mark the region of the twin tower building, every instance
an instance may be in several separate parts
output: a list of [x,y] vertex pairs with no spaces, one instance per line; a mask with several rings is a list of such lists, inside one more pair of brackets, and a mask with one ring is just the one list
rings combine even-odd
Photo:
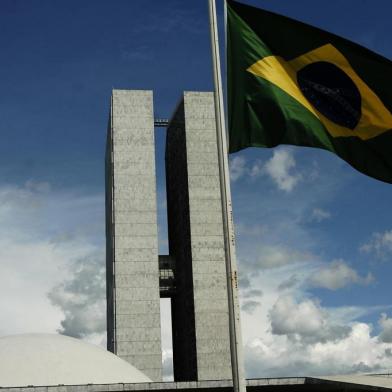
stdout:
[[112,94],[106,153],[106,220],[107,254],[107,332],[108,349],[141,370],[154,381],[160,381],[162,377],[160,298],[171,298],[174,381],[193,381],[231,379],[229,323],[221,199],[219,180],[214,101],[212,93],[185,92],[167,127],[165,164],[166,174],[169,255],[158,255],[157,203],[153,103],[153,91],[114,90]]

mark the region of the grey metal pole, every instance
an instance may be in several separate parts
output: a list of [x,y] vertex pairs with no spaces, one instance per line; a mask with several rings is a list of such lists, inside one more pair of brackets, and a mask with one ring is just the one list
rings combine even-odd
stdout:
[[238,280],[235,250],[235,243],[229,173],[226,129],[224,112],[222,82],[221,79],[219,47],[215,0],[209,0],[209,8],[211,40],[214,83],[215,89],[214,93],[216,125],[219,165],[220,183],[222,206],[223,225],[225,242],[225,252],[229,316],[230,342],[231,357],[233,384],[234,392],[246,392],[246,385],[244,375],[244,369],[243,352],[240,319],[240,311],[238,297]]

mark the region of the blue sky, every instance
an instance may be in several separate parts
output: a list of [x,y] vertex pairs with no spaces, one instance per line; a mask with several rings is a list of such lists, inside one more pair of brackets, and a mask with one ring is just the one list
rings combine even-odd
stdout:
[[[4,280],[0,288],[1,302],[0,335],[25,332],[53,332],[57,330],[104,345],[104,155],[111,88],[154,89],[154,109],[156,117],[169,117],[184,90],[212,91],[212,82],[207,0],[178,1],[140,0],[60,0],[2,0],[0,18],[0,79],[3,93],[0,97],[0,120],[2,136],[0,147],[0,275]],[[392,316],[389,279],[392,267],[391,185],[365,177],[328,152],[283,146],[276,149],[248,149],[231,156],[231,172],[243,314],[243,328],[248,377],[378,370],[391,368]],[[392,59],[390,14],[392,7],[390,0],[300,1],[253,0],[246,2],[304,21],[350,39]],[[163,167],[164,130],[156,129],[161,253],[166,250],[165,205]],[[170,348],[166,330],[164,352],[166,376],[170,373]],[[223,21],[223,3],[218,1],[220,28]]]

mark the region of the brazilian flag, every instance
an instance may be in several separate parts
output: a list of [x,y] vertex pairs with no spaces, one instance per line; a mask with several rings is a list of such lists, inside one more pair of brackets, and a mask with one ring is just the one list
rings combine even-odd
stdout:
[[273,147],[280,144],[289,144],[322,148],[335,153],[359,171],[380,180],[392,183],[392,62],[361,46],[340,37],[286,17],[228,0],[227,13],[229,143],[231,153],[247,147]]

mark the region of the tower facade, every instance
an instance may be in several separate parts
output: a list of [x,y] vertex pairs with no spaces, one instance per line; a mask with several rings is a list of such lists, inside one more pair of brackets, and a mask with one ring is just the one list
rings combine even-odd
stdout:
[[173,353],[173,363],[175,379],[180,381],[195,380],[230,379],[231,375],[229,327],[224,245],[215,122],[214,102],[213,93],[186,92],[175,112],[167,130],[166,149],[166,165],[169,247],[169,251],[175,262],[176,292],[172,299]]
[[106,182],[108,337],[108,349],[130,362],[157,382],[161,376],[161,353],[159,307],[159,297],[170,298],[172,311],[173,361],[175,381],[189,381],[231,379],[229,324],[224,247],[213,93],[188,92],[184,94],[167,127],[166,150],[166,182],[169,242],[169,255],[157,255],[157,231],[152,92],[114,89],[109,124],[106,166]]
[[107,256],[107,339],[108,349],[135,366],[153,380],[161,380],[161,360],[160,303],[158,253],[154,131],[152,91],[114,90],[112,95],[107,144],[106,163],[106,220]]

